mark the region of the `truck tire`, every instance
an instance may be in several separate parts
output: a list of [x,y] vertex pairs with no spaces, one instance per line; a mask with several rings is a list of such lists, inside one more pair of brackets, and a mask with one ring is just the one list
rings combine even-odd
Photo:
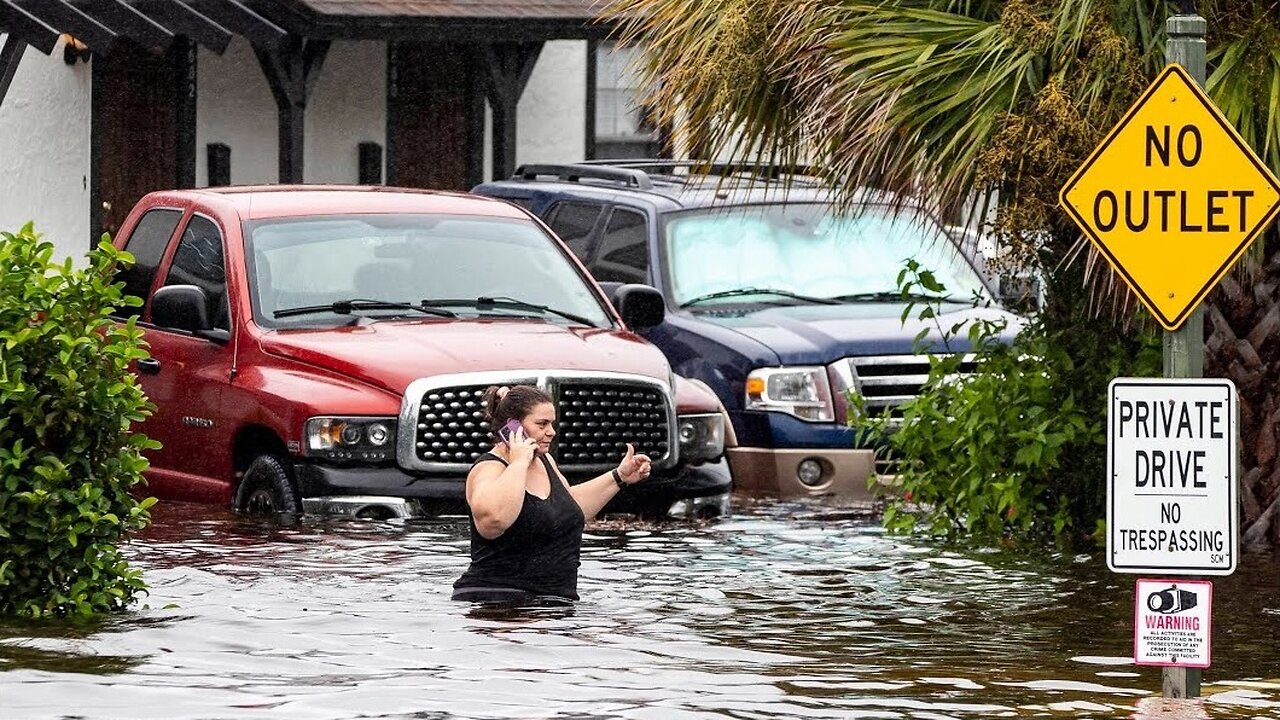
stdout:
[[233,502],[234,509],[239,512],[258,515],[299,514],[301,510],[301,501],[289,467],[281,457],[267,454],[256,457],[247,468],[237,488]]

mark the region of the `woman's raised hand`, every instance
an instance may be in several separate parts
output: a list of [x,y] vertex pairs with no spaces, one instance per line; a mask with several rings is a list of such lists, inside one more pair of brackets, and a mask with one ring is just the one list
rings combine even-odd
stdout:
[[625,484],[634,484],[646,480],[650,475],[652,464],[651,459],[645,454],[636,454],[632,444],[628,443],[626,453],[618,467],[618,472]]

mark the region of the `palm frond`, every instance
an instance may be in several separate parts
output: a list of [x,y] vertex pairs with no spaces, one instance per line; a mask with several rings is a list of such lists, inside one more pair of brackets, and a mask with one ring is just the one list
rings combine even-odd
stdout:
[[[1053,257],[1084,260],[1093,254],[1075,245],[1079,235],[1056,207],[1056,191],[1164,65],[1164,23],[1177,4],[1162,0],[614,0],[609,5],[624,40],[642,44],[648,53],[643,75],[653,88],[649,100],[664,121],[680,128],[685,147],[694,155],[739,161],[810,164],[823,168],[845,199],[855,203],[858,189],[871,184],[904,195],[923,196],[943,213],[960,214],[995,197],[1004,226],[1049,231],[1057,238]],[[1280,171],[1280,19],[1271,0],[1198,3],[1210,24],[1208,93],[1269,166]],[[1088,273],[1096,302],[1123,309],[1131,305],[1124,287],[1090,261]]]

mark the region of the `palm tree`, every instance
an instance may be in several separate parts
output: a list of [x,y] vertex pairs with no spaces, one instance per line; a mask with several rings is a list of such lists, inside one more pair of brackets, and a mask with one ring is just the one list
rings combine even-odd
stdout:
[[[1177,2],[1133,0],[611,0],[606,13],[620,25],[619,37],[647,49],[641,73],[659,122],[678,127],[686,150],[700,156],[816,165],[851,203],[854,189],[868,184],[933,201],[949,218],[981,217],[1022,262],[1043,263],[1050,283],[1046,321],[1063,328],[1082,321],[1123,334],[1137,315],[1131,297],[1056,204],[1059,189],[1164,64],[1164,20],[1178,11]],[[1275,542],[1280,526],[1280,345],[1280,248],[1269,231],[1266,242],[1255,243],[1240,272],[1225,281],[1206,302],[1206,375],[1232,378],[1241,391],[1246,542]],[[1280,170],[1280,21],[1271,1],[1205,1],[1197,4],[1209,27],[1209,95],[1273,171]]]

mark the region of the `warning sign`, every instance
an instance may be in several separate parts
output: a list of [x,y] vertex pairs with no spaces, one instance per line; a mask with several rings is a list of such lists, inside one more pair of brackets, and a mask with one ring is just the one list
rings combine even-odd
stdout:
[[1226,379],[1115,378],[1108,387],[1108,435],[1107,554],[1109,568],[1115,572],[1225,575],[1234,572],[1238,553],[1237,510],[1237,398],[1234,384]]
[[1168,66],[1060,191],[1060,203],[1166,330],[1177,329],[1280,209],[1280,184],[1190,76],[1179,65]]
[[1136,583],[1135,602],[1134,664],[1204,668],[1210,666],[1212,583],[1203,581],[1138,579]]

